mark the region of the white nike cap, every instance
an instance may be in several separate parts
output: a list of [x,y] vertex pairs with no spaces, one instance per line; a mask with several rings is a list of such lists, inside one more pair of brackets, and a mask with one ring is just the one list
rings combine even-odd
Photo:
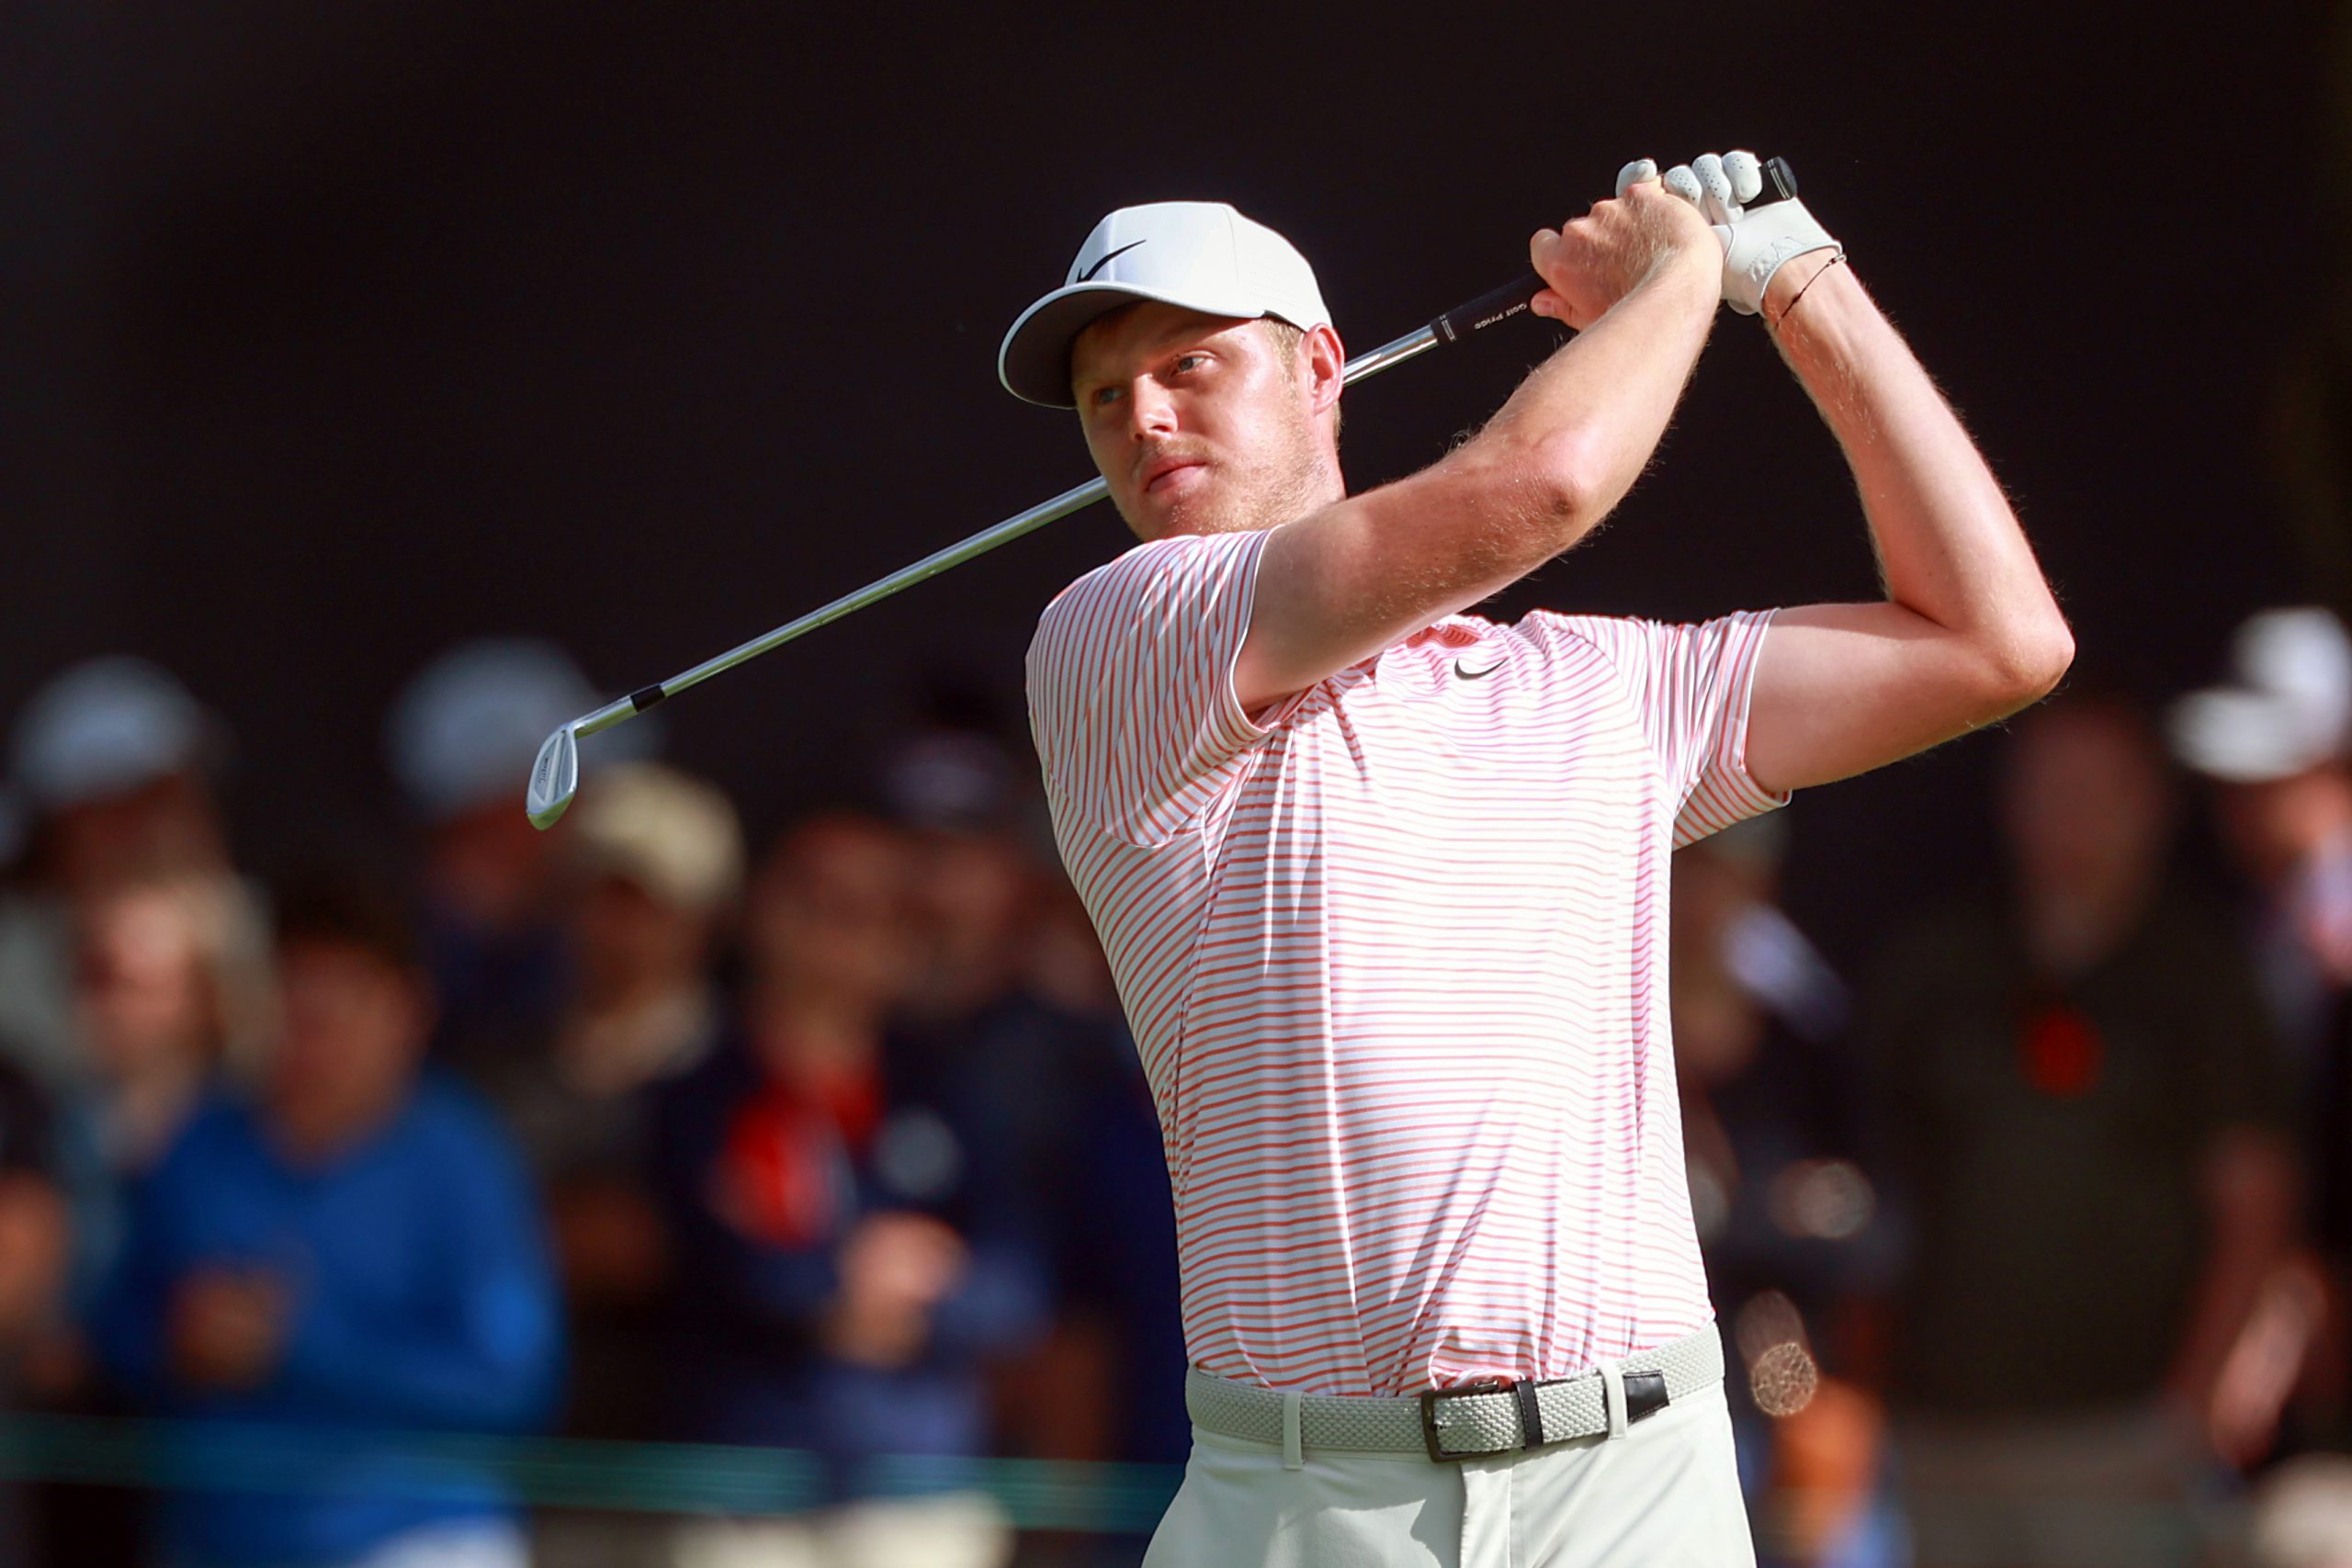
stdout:
[[79,664],[56,677],[37,694],[15,723],[12,758],[15,782],[35,809],[47,812],[125,794],[169,775],[199,767],[220,748],[222,739],[215,721],[175,678],[151,663],[128,656],[107,656]]
[[2323,608],[2290,608],[2259,612],[2242,626],[2233,643],[2233,682],[2193,694],[2178,701],[2168,716],[2173,748],[2182,762],[2202,773],[2229,782],[2250,783],[2290,777],[2342,754],[2352,735],[2352,640],[2335,615]]
[[1221,316],[1246,318],[1275,317],[1306,331],[1330,320],[1309,264],[1284,237],[1219,202],[1166,202],[1120,209],[1102,220],[1083,243],[1063,286],[1032,303],[1009,331],[1000,351],[1000,378],[1008,390],[1027,401],[1048,407],[1074,408],[1069,372],[1070,349],[1080,333],[1101,316],[1138,300],[1159,301]]

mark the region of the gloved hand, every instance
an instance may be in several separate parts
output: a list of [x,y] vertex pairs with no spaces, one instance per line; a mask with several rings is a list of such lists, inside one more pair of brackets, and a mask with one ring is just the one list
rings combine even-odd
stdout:
[[[1745,206],[1763,190],[1761,165],[1751,152],[1736,151],[1720,156],[1712,152],[1666,172],[1664,187],[1695,205],[1708,220],[1724,252],[1723,299],[1740,314],[1758,314],[1770,277],[1788,259],[1827,248],[1843,256],[1843,249],[1796,198],[1777,200],[1748,212]],[[1659,177],[1655,161],[1644,159],[1624,165],[1616,183],[1619,196],[1634,181]]]

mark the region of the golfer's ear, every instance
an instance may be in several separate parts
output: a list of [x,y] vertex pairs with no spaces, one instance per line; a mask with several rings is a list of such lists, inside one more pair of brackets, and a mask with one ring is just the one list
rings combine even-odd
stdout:
[[1319,413],[1337,403],[1343,386],[1345,360],[1343,346],[1335,330],[1327,324],[1315,327],[1303,337],[1300,352],[1306,357],[1316,412]]

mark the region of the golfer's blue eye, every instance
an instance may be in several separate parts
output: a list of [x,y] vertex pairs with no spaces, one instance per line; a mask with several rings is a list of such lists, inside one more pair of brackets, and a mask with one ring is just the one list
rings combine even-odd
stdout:
[[1178,356],[1173,367],[1175,372],[1181,374],[1205,363],[1206,355],[1198,353],[1190,353]]

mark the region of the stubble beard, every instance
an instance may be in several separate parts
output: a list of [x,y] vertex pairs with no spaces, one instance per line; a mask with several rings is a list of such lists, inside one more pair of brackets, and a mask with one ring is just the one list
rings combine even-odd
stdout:
[[1156,536],[1264,531],[1303,517],[1329,502],[1332,487],[1309,422],[1283,423],[1244,458],[1220,455],[1211,460],[1208,480],[1194,492],[1180,495],[1158,512]]

